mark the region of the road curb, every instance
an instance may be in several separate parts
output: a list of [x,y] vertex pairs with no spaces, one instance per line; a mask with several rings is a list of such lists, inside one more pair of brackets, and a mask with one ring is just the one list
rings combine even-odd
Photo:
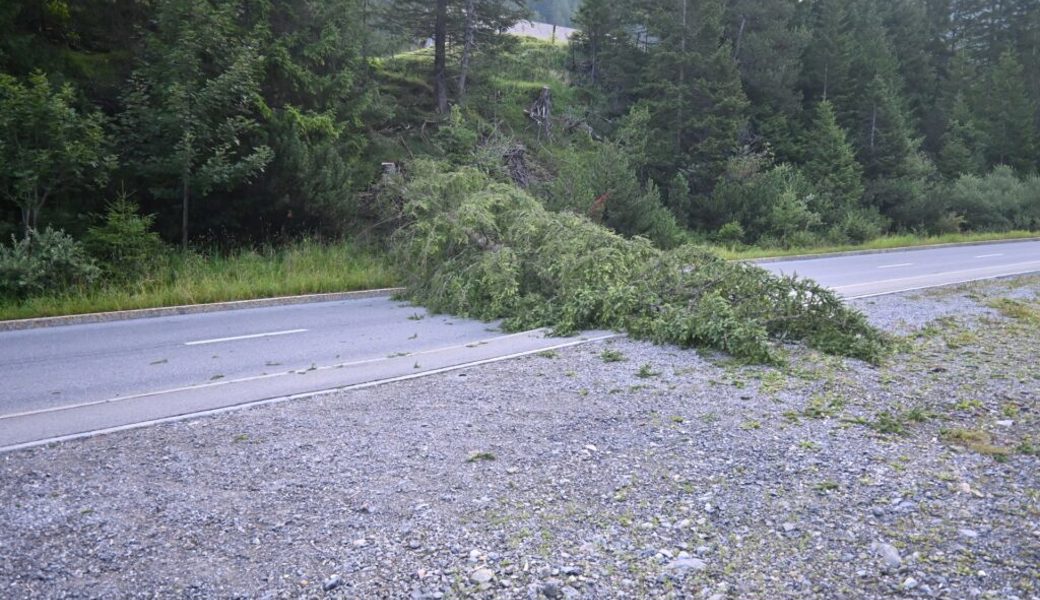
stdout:
[[205,313],[254,308],[380,297],[384,297],[403,291],[405,288],[384,288],[373,290],[315,294],[201,304],[106,312],[0,321],[0,331],[11,331],[81,324],[129,320],[147,318]]
[[898,247],[880,249],[854,250],[837,252],[771,257],[752,259],[734,259],[734,262],[746,262],[754,264],[762,264],[778,262],[809,260],[815,259],[835,257],[879,254],[956,247],[969,247],[973,246],[1007,244],[1022,242],[1033,242],[1040,241],[1040,237],[1025,238],[948,243],[918,246]]

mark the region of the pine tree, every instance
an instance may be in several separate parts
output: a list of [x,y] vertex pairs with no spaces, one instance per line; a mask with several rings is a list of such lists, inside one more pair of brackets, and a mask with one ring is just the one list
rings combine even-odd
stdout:
[[603,96],[602,106],[596,104],[593,109],[602,112],[606,119],[623,116],[635,101],[639,86],[640,76],[645,66],[647,54],[640,45],[645,42],[645,29],[636,13],[634,3],[623,0],[584,0],[574,18],[579,31],[571,41],[571,68],[578,81],[591,86]]
[[849,76],[851,53],[851,41],[847,32],[848,11],[847,4],[848,0],[818,0],[799,4],[803,13],[802,18],[810,32],[809,40],[802,54],[800,86],[805,99],[815,102],[822,100],[833,99],[842,92]]
[[778,0],[770,2],[755,0],[734,0],[727,5],[726,36],[732,46],[734,58],[738,66],[744,90],[749,100],[750,127],[743,142],[757,148],[768,147],[781,162],[794,159],[797,154],[797,130],[802,108],[802,95],[798,87],[802,66],[802,54],[809,40],[809,28],[796,21],[798,3],[794,0]]
[[937,166],[941,174],[945,177],[953,179],[965,174],[981,174],[985,169],[984,145],[976,120],[962,94],[956,97],[945,132],[942,137],[940,150],[937,157]]
[[644,86],[640,93],[651,115],[650,129],[656,132],[650,153],[656,178],[666,184],[681,167],[690,173],[690,185],[693,193],[704,193],[710,190],[726,159],[737,147],[740,133],[746,121],[747,102],[729,44],[724,41],[722,23],[724,3],[720,0],[678,0],[678,7],[671,2],[656,0],[647,6],[648,32],[658,41],[649,49],[649,63],[643,75]]
[[812,208],[825,216],[840,212],[846,212],[858,205],[864,192],[862,168],[856,160],[854,150],[847,140],[844,130],[839,126],[833,106],[829,101],[824,100],[817,104],[813,123],[805,137],[803,153],[805,161],[800,168],[803,175],[814,184],[819,196],[818,203]]
[[1035,125],[1037,116],[1036,106],[1027,92],[1022,67],[1014,53],[1009,50],[1001,55],[998,63],[989,78],[989,99],[983,110],[984,128],[987,139],[987,154],[990,162],[996,164],[1006,164],[1022,172],[1032,171],[1037,165],[1036,151],[1037,147]]
[[795,87],[801,71],[801,56],[809,40],[809,30],[795,22],[797,3],[793,0],[776,0],[769,2],[758,0],[733,0],[727,5],[726,22],[726,37],[733,49],[733,55],[738,65],[745,91],[756,115],[761,118],[779,112],[794,115],[798,110],[802,98]]
[[905,175],[909,159],[916,152],[917,142],[913,137],[913,132],[907,121],[901,98],[881,75],[876,75],[857,108],[858,144],[859,159],[868,178],[874,179],[900,177]]

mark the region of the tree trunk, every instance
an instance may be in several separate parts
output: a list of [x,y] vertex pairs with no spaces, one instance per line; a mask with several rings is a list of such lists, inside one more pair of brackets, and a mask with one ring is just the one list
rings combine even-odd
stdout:
[[465,9],[464,44],[460,67],[460,73],[458,81],[458,97],[460,101],[464,98],[466,89],[466,82],[468,74],[471,56],[475,46],[476,10],[476,0],[465,0]]
[[447,14],[447,0],[436,0],[434,42],[435,46],[434,81],[437,113],[445,114],[449,111],[448,101],[446,63]]
[[182,249],[187,250],[188,246],[189,232],[189,204],[190,196],[189,175],[185,172],[182,177],[182,237],[181,241],[182,245]]
[[686,62],[687,58],[686,53],[688,29],[687,31],[688,17],[688,0],[682,0],[681,17],[682,33],[680,43],[680,67],[678,75],[679,83],[679,96],[677,99],[676,148],[680,153],[684,150],[683,145],[685,120],[684,107],[685,99],[684,95],[688,92],[685,88],[686,70]]
[[875,103],[872,110],[871,122],[869,140],[869,147],[872,153],[874,152],[875,148],[875,141],[877,130],[877,112],[878,114],[877,104]]
[[739,63],[743,36],[747,22],[747,17],[742,15],[740,24],[734,48],[734,59]]

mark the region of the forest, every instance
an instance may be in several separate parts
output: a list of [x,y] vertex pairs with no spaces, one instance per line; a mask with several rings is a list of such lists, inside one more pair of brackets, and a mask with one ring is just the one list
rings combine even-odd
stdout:
[[[0,296],[18,299],[88,283],[147,278],[152,260],[175,252],[214,251],[344,240],[384,254],[399,228],[417,219],[406,207],[424,161],[480,172],[489,185],[517,186],[550,211],[577,214],[624,237],[642,236],[663,250],[691,243],[776,248],[859,243],[892,233],[1002,232],[1040,229],[1040,9],[1031,0],[585,0],[436,0],[11,0],[0,6],[0,241]],[[569,44],[517,39],[504,32],[526,17],[571,25],[581,31]]]

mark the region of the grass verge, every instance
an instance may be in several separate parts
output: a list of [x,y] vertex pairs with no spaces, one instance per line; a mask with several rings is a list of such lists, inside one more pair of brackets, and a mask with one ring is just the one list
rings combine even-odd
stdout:
[[162,259],[149,277],[140,281],[74,290],[62,295],[35,297],[20,302],[0,301],[0,320],[79,314],[309,294],[385,288],[396,284],[386,257],[347,242],[329,244],[310,241],[302,241],[284,247],[240,251],[231,255],[173,251]]
[[1026,231],[1012,231],[1000,233],[960,233],[926,237],[910,234],[884,236],[862,244],[854,244],[810,247],[797,247],[784,249],[751,247],[745,248],[729,248],[721,246],[713,246],[712,249],[727,260],[748,260],[766,258],[833,253],[838,252],[880,250],[959,243],[1027,239],[1040,237],[1040,232]]

